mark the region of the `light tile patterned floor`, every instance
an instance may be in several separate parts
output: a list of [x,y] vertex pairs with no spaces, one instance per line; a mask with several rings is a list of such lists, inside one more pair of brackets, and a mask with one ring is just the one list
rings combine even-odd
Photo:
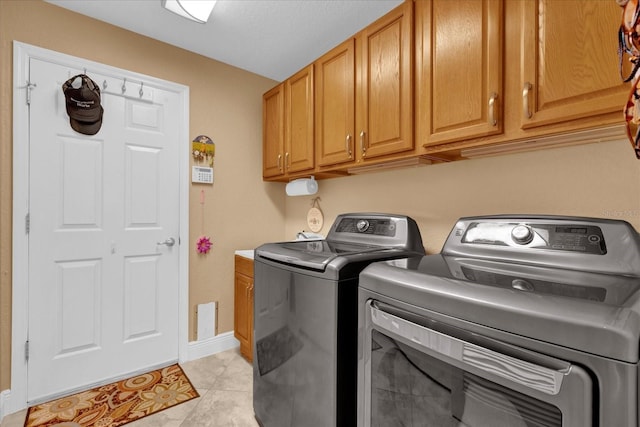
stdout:
[[[181,366],[200,395],[200,397],[137,421],[127,424],[126,427],[259,427],[253,416],[252,391],[252,365],[240,356],[238,349],[234,349],[182,364]],[[26,414],[26,410],[9,415],[2,420],[1,427],[23,427]]]

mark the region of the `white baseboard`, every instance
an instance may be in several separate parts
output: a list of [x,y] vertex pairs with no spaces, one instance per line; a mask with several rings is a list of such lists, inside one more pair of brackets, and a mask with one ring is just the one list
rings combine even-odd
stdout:
[[226,332],[205,340],[188,342],[187,360],[181,360],[181,362],[185,362],[198,359],[224,351],[239,347],[239,341],[234,336],[233,331],[229,332]]
[[7,416],[6,412],[9,407],[10,394],[10,390],[3,390],[0,394],[0,423],[6,414]]

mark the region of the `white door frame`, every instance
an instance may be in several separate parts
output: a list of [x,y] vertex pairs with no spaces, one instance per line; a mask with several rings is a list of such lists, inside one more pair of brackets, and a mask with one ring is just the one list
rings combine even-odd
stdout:
[[190,153],[189,134],[189,87],[183,85],[159,79],[15,41],[13,46],[13,231],[12,266],[12,338],[11,361],[11,395],[7,402],[6,413],[12,413],[27,407],[27,364],[25,356],[25,345],[28,335],[28,299],[29,267],[28,263],[29,241],[26,231],[26,217],[29,211],[29,109],[26,101],[28,96],[29,62],[31,57],[79,69],[83,69],[133,81],[153,82],[168,91],[177,93],[182,104],[179,134],[179,143],[185,145],[179,148],[179,172],[180,176],[179,193],[179,234],[182,241],[179,247],[180,262],[179,267],[179,363],[188,359],[188,294],[189,238],[189,157]]

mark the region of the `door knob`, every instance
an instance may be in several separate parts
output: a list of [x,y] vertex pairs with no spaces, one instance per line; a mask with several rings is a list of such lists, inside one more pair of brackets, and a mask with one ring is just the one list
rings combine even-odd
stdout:
[[158,245],[165,245],[169,247],[175,246],[174,245],[175,243],[175,239],[171,237],[170,237],[165,240],[165,241],[155,243]]

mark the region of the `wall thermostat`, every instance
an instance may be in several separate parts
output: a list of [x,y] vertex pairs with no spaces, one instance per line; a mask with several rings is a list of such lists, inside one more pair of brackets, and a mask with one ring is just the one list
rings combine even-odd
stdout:
[[192,183],[202,183],[213,184],[213,168],[209,167],[193,166],[192,169]]

